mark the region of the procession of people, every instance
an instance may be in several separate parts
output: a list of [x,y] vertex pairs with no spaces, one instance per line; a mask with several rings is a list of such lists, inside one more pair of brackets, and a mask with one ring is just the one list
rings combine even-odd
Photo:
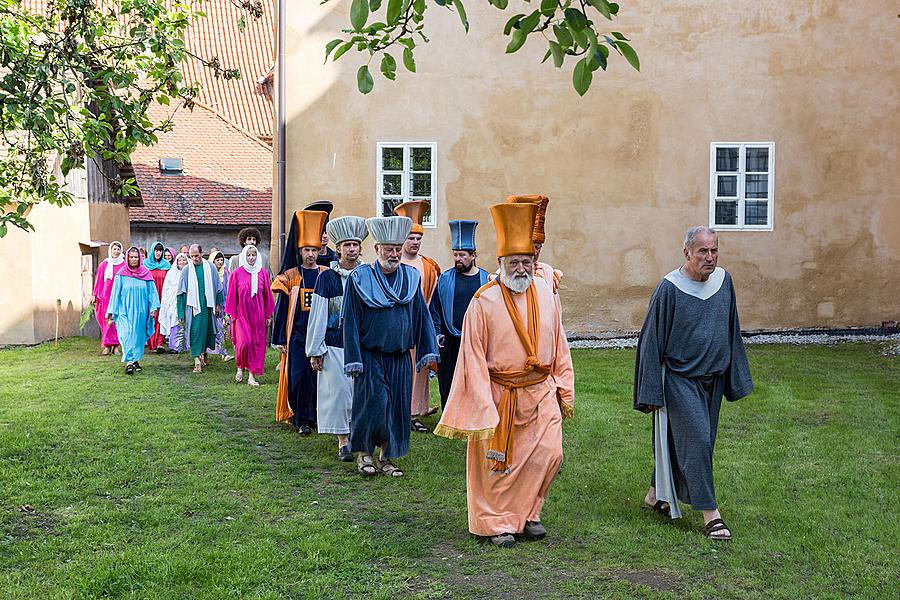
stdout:
[[[477,220],[449,221],[453,265],[445,270],[420,251],[428,202],[414,201],[398,205],[393,216],[366,218],[350,214],[332,219],[333,203],[320,200],[293,214],[277,273],[271,273],[256,228],[240,231],[241,252],[229,260],[216,248],[205,259],[200,244],[185,244],[179,253],[155,241],[142,257],[140,249],[113,242],[98,271],[94,292],[103,354],[121,354],[127,375],[139,372],[145,351],[191,354],[194,373],[202,373],[212,354],[235,363],[234,382],[260,386],[268,346],[278,350],[275,418],[305,436],[317,433],[334,436],[338,461],[353,462],[360,476],[404,477],[407,468],[397,462],[411,452],[411,432],[428,433],[423,417],[441,411],[435,435],[466,441],[466,483],[469,532],[500,547],[512,547],[521,539],[541,539],[548,534],[540,518],[545,501],[563,462],[563,420],[575,415],[575,375],[562,317],[561,272],[539,259],[546,240],[544,224],[549,198],[526,194],[489,207],[496,236],[497,270],[478,266]],[[729,274],[718,265],[718,234],[707,227],[692,227],[683,238],[684,263],[663,278],[652,295],[637,347],[633,409],[652,414],[650,445],[654,466],[643,504],[664,517],[679,518],[682,502],[703,513],[704,535],[713,540],[730,540],[733,534],[717,508],[712,461],[722,398],[733,401],[752,393],[753,385],[741,337],[734,286]],[[441,405],[430,406],[431,378],[437,379]],[[362,242],[371,237],[375,256],[363,261]]]

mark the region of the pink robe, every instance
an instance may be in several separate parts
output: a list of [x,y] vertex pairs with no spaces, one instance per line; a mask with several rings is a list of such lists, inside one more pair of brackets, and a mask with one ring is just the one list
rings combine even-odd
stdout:
[[[467,498],[469,531],[475,535],[488,536],[522,532],[526,521],[539,521],[546,496],[562,461],[562,418],[572,414],[574,397],[574,373],[568,345],[554,293],[542,278],[534,278],[539,307],[540,323],[536,357],[541,365],[550,365],[550,375],[545,381],[519,389],[514,419],[510,469],[508,474],[492,474],[493,462],[486,457],[490,440],[499,422],[498,405],[503,389],[501,385],[490,380],[489,371],[519,371],[525,366],[526,353],[517,335],[504,303],[499,286],[488,288],[472,300],[464,318],[459,356],[450,395],[435,434],[467,440]],[[512,296],[523,320],[527,324],[525,293]],[[527,378],[539,379],[534,373]]]
[[[430,401],[429,380],[432,369],[422,369],[416,372],[415,365],[415,347],[410,352],[413,369],[413,380],[411,402],[411,415],[414,417],[428,413],[430,409],[429,405]],[[419,254],[414,261],[400,260],[404,264],[410,265],[419,271],[422,291],[426,304],[430,304],[431,298],[436,288],[438,279],[441,273],[440,268],[434,260]]]
[[[101,344],[104,346],[117,346],[119,343],[117,331],[115,323],[107,324],[106,314],[115,277],[127,262],[123,260],[119,265],[112,267],[106,258],[99,265],[93,293],[95,297],[95,316],[99,326],[101,334]],[[105,279],[105,273],[108,268],[113,268],[113,277],[109,279]]]
[[266,320],[274,313],[274,300],[272,295],[268,273],[263,269],[258,274],[258,290],[256,296],[251,296],[252,275],[241,266],[230,274],[225,306],[225,311],[233,320],[232,333],[235,350],[237,368],[248,369],[255,375],[263,374],[267,335]]

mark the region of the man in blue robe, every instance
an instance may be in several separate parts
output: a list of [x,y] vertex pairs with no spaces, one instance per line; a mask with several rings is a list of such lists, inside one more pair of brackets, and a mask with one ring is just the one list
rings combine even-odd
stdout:
[[438,379],[442,411],[445,406],[450,391],[459,352],[463,317],[476,291],[488,282],[490,273],[476,266],[476,256],[475,231],[479,221],[465,220],[456,220],[448,222],[451,232],[451,247],[455,268],[444,271],[438,280],[435,294],[430,305],[431,314],[440,351],[440,362],[438,368]]
[[731,532],[721,518],[713,484],[713,453],[722,398],[735,401],[752,393],[753,385],[741,335],[733,284],[730,275],[718,265],[718,236],[713,229],[695,226],[687,231],[684,241],[685,264],[666,275],[654,290],[639,339],[636,358],[633,408],[640,411],[653,413],[653,447],[655,467],[644,503],[660,513],[675,519],[681,516],[679,500],[703,512],[706,537],[719,540],[731,539]]
[[[410,349],[416,347],[415,367],[418,372],[439,360],[433,324],[420,287],[419,274],[415,268],[401,264],[402,247],[412,227],[412,221],[407,217],[379,217],[366,220],[367,229],[375,240],[376,262],[371,265],[360,265],[350,273],[343,301],[344,349],[345,373],[355,378],[354,384],[350,439],[351,450],[358,453],[358,471],[365,475],[386,474],[398,478],[404,474],[390,461],[408,454],[411,423],[409,400],[412,388],[413,362],[410,358]],[[376,446],[382,448],[378,460],[373,456]]]

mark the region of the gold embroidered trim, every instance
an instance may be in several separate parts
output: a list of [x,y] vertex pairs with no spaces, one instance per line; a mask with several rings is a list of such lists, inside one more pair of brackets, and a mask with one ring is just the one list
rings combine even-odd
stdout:
[[563,402],[559,401],[560,410],[561,410],[562,419],[573,418],[574,414],[574,408]]
[[472,431],[456,429],[439,423],[434,430],[434,434],[443,437],[460,440],[475,441],[490,439],[494,434],[495,428],[489,428]]

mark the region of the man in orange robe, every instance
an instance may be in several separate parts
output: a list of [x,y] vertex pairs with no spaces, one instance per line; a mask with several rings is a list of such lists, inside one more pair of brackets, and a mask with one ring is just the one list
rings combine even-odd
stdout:
[[524,195],[522,196],[508,196],[506,200],[509,203],[528,203],[536,205],[537,209],[532,232],[532,238],[534,249],[534,259],[535,263],[534,272],[535,277],[543,278],[553,291],[561,311],[561,301],[558,294],[558,287],[563,275],[562,271],[556,269],[544,262],[539,262],[541,251],[546,239],[544,223],[549,200],[547,196],[539,195]]
[[467,496],[469,532],[489,538],[497,546],[512,547],[517,533],[536,540],[544,537],[546,531],[541,523],[541,509],[562,461],[562,419],[573,415],[574,377],[570,353],[555,295],[543,279],[533,276],[534,261],[531,234],[536,208],[534,203],[492,205],[491,210],[497,232],[500,277],[483,286],[475,295],[464,317],[458,363],[447,404],[435,434],[467,441]]
[[[429,203],[425,201],[410,201],[398,205],[394,210],[396,215],[409,217],[413,224],[402,250],[401,263],[414,267],[419,271],[422,291],[426,304],[430,306],[432,297],[442,270],[436,261],[419,253],[424,231],[423,222]],[[416,372],[414,369],[411,403],[411,430],[426,433],[430,430],[421,420],[421,417],[431,414],[437,410],[429,408],[429,378],[432,372],[429,368]]]

